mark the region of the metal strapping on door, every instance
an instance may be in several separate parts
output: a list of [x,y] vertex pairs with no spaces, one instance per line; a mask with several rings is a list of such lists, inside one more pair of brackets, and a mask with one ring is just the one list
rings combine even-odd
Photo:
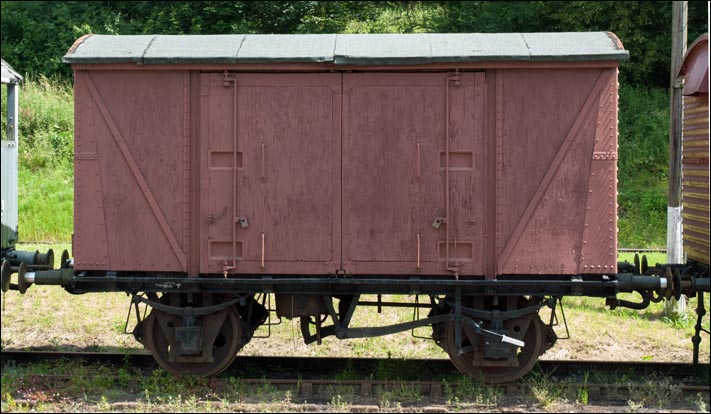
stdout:
[[265,265],[265,235],[263,231],[261,234],[261,268],[264,269]]
[[225,71],[223,83],[223,86],[228,87],[232,84],[233,90],[233,102],[232,131],[233,137],[232,141],[233,145],[232,182],[233,201],[232,206],[232,220],[231,224],[232,228],[232,272],[236,271],[237,267],[237,224],[240,220],[237,210],[237,189],[238,157],[238,132],[237,128],[238,106],[238,92],[236,75],[231,76]]
[[418,141],[416,144],[417,152],[417,180],[419,181],[421,177],[421,145]]
[[[418,184],[418,193],[422,192],[421,185],[421,143],[416,141],[416,158],[417,162],[416,169],[416,180]],[[421,246],[420,231],[416,232],[417,248],[417,258],[416,269],[419,270],[421,269]]]
[[417,269],[420,269],[421,251],[420,234],[419,231],[416,235],[417,239]]
[[445,117],[444,121],[445,133],[445,217],[444,221],[445,227],[445,242],[446,270],[455,273],[455,276],[458,276],[458,269],[455,267],[450,267],[450,250],[449,246],[450,242],[450,181],[450,136],[449,132],[450,128],[450,82],[454,82],[455,87],[460,84],[460,79],[458,70],[452,75],[447,76],[445,86]]
[[261,178],[264,183],[266,180],[266,161],[265,157],[266,143],[262,141],[261,144]]
[[[263,140],[260,145],[261,149],[261,178],[262,208],[262,212],[266,212],[266,190],[265,186],[266,180],[266,144]],[[263,271],[265,267],[265,222],[263,219],[262,221],[261,244],[260,267]]]

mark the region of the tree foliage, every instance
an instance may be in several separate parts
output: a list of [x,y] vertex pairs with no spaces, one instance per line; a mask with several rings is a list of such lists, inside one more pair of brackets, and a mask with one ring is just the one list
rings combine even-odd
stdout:
[[[622,82],[664,87],[668,84],[671,41],[671,2],[618,1],[518,1],[498,2],[464,1],[202,1],[3,1],[0,35],[3,57],[22,73],[69,78],[71,70],[60,60],[77,38],[87,33],[110,34],[315,33],[508,32],[610,31],[617,34],[630,52],[631,59],[621,65]],[[708,30],[705,2],[689,1],[689,41]]]

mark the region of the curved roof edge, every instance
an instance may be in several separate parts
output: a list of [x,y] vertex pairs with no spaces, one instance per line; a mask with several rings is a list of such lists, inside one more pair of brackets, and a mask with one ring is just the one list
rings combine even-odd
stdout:
[[679,76],[685,76],[685,82],[683,91],[683,95],[688,95],[709,94],[709,81],[708,76],[709,66],[708,33],[698,37],[688,48],[679,71]]
[[77,40],[63,58],[63,63],[76,64],[128,63],[143,64],[176,64],[193,63],[214,64],[237,63],[305,63],[324,62],[338,65],[361,64],[386,65],[439,63],[451,62],[512,61],[584,61],[629,59],[629,54],[615,35],[609,32],[570,32],[566,33],[477,33],[419,34],[322,34],[276,35],[243,34],[221,35],[136,35],[126,36],[104,35],[87,35]]

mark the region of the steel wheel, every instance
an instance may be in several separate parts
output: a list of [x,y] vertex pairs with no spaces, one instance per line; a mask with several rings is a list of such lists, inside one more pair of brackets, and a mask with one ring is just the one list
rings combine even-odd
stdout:
[[181,317],[153,309],[146,320],[145,331],[145,342],[152,355],[162,368],[175,375],[185,375],[210,376],[218,374],[228,367],[234,359],[242,341],[241,320],[233,306],[225,309],[203,317],[202,322],[201,336],[203,347],[211,346],[212,356],[212,361],[200,361],[201,356],[172,358],[170,354],[172,344],[176,343],[175,334],[175,328],[181,325]]
[[473,377],[479,378],[488,383],[502,383],[515,381],[530,371],[536,363],[541,352],[544,340],[543,329],[543,323],[537,313],[521,318],[505,322],[506,327],[514,338],[525,341],[525,347],[517,349],[518,366],[482,366],[484,344],[487,339],[466,326],[462,328],[460,348],[472,347],[469,352],[456,356],[456,348],[454,342],[454,334],[455,322],[449,322],[445,325],[441,344],[443,348],[449,355],[452,362],[460,372]]

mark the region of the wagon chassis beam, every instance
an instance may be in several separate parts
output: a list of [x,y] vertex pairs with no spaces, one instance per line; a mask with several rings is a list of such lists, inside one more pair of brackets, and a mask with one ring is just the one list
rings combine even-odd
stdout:
[[[77,294],[92,292],[140,292],[187,293],[191,292],[248,294],[258,292],[288,294],[375,294],[452,295],[459,288],[462,294],[492,296],[548,295],[557,296],[582,296],[612,297],[621,292],[644,291],[664,291],[667,281],[664,277],[627,274],[607,275],[584,275],[564,276],[557,275],[501,276],[495,280],[474,277],[470,279],[423,275],[402,277],[390,275],[361,275],[354,277],[346,275],[307,277],[298,277],[278,275],[241,275],[229,278],[217,277],[188,277],[183,274],[167,273],[95,272],[75,271],[71,269],[29,272],[22,277],[28,284],[62,285],[68,292]],[[708,291],[708,277],[706,283],[698,286],[699,290]]]
[[231,293],[244,294],[255,292],[290,294],[408,294],[437,295],[454,294],[455,288],[460,288],[463,294],[513,296],[526,295],[586,295],[606,297],[621,291],[616,281],[509,280],[462,280],[368,279],[332,278],[306,278],[278,279],[269,277],[224,279],[213,278],[137,277],[89,277],[75,277],[67,288],[72,293],[80,293],[114,291],[131,292],[172,292]]

